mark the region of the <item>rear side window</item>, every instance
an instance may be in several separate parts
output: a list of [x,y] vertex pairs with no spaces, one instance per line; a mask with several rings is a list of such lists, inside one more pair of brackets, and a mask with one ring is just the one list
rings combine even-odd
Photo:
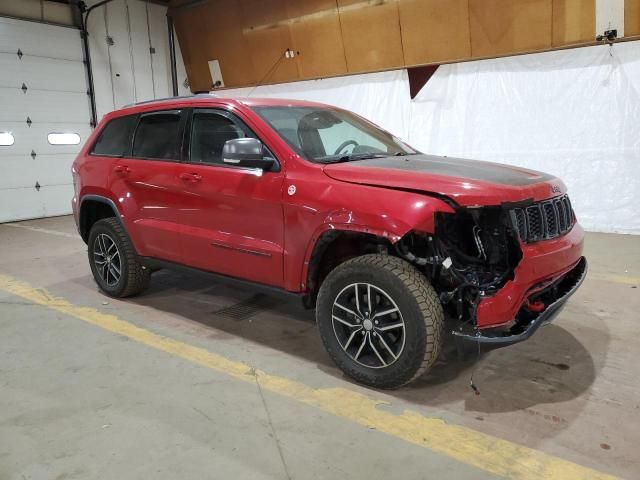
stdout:
[[105,127],[93,147],[91,153],[95,155],[112,156],[124,156],[128,150],[132,131],[135,126],[137,115],[116,118],[110,121]]
[[172,160],[180,160],[181,143],[179,134],[181,114],[178,110],[169,112],[154,112],[142,116],[136,129],[132,155],[135,157],[151,159]]

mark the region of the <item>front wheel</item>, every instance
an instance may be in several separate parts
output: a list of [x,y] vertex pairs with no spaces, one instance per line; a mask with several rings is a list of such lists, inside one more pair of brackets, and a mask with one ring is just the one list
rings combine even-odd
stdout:
[[397,388],[417,378],[428,370],[437,359],[441,347],[444,314],[437,295],[425,277],[409,263],[396,257],[376,254],[357,257],[342,263],[329,274],[321,286],[317,302],[316,317],[323,343],[327,351],[339,368],[349,376],[362,383],[379,388]]

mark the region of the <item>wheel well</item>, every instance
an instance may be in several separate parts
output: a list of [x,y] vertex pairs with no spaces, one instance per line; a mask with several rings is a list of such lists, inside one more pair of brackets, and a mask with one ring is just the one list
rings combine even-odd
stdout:
[[97,200],[86,200],[82,202],[80,214],[80,233],[85,243],[88,241],[89,233],[93,225],[99,220],[111,217],[118,217],[112,206],[104,202]]
[[333,230],[323,233],[315,245],[309,263],[307,283],[308,293],[304,302],[308,308],[314,308],[320,286],[328,274],[341,263],[352,258],[369,253],[389,252],[390,243],[387,239],[371,234],[347,231]]

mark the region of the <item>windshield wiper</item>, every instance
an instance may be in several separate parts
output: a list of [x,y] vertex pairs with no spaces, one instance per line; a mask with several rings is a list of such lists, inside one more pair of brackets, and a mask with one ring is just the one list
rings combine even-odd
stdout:
[[337,163],[368,159],[389,157],[390,156],[386,154],[374,153],[363,153],[361,154],[356,154],[344,155],[338,158],[327,159],[320,162],[322,163]]

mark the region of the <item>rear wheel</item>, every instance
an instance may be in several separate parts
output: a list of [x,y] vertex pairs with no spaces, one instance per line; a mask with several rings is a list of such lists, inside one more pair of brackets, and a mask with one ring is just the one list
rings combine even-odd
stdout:
[[95,280],[102,291],[113,297],[126,297],[140,293],[148,287],[150,278],[150,270],[139,263],[132,245],[121,223],[114,217],[98,220],[91,228],[88,241],[88,253],[90,266]]
[[437,359],[442,344],[443,312],[437,294],[422,274],[406,261],[387,255],[364,255],[345,262],[334,269],[323,282],[318,297],[316,315],[321,336],[326,349],[337,365],[348,375],[361,383],[380,388],[396,388],[412,381],[427,371]]

